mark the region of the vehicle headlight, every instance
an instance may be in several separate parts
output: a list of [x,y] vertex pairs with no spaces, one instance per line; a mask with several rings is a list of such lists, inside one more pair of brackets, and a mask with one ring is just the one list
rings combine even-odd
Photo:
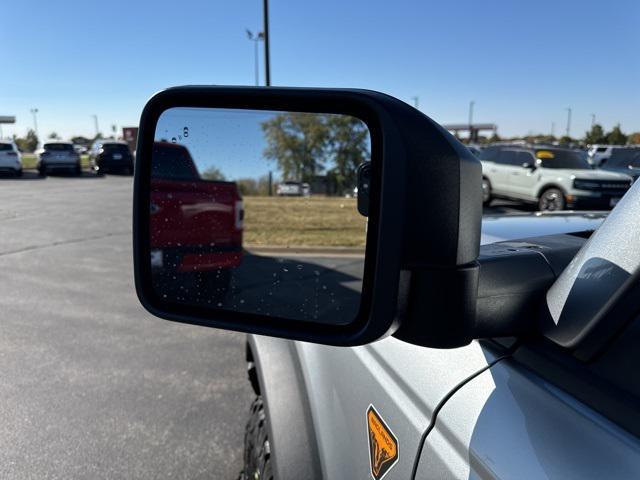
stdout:
[[582,190],[595,190],[600,189],[600,184],[597,182],[587,180],[575,179],[574,178],[573,186],[575,189]]

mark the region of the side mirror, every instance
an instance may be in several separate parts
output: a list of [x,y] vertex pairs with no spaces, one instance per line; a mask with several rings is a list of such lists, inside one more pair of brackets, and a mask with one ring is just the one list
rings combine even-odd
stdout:
[[530,162],[523,162],[521,166],[526,169],[533,170],[537,169],[536,168],[536,165]]
[[[142,304],[150,313],[174,321],[333,345],[359,345],[391,335],[416,343],[435,346],[468,344],[475,309],[482,200],[480,162],[444,129],[411,106],[384,94],[364,90],[231,87],[177,87],[156,94],[146,105],[140,121],[134,184],[134,259],[136,290]],[[344,198],[343,193],[358,187],[358,198]],[[275,185],[286,185],[277,195]]]

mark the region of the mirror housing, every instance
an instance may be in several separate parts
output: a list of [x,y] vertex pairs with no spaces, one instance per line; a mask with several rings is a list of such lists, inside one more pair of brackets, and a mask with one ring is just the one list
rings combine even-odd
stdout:
[[[403,340],[427,346],[449,347],[467,344],[473,337],[477,286],[482,202],[480,162],[446,130],[416,109],[388,95],[367,90],[339,89],[187,86],[168,89],[153,96],[143,110],[140,122],[134,182],[133,236],[136,293],[144,307],[153,314],[173,321],[318,343],[348,346],[369,343],[392,334]],[[366,206],[369,215],[360,311],[356,319],[348,325],[329,325],[169,302],[160,298],[151,286],[149,226],[150,206],[149,201],[151,164],[156,124],[163,111],[175,107],[243,109],[345,114],[356,117],[365,122],[371,133],[371,161],[365,173],[370,181]]]

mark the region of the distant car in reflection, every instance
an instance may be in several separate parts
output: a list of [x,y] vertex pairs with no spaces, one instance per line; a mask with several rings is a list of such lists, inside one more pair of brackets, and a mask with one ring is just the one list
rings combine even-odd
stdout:
[[609,157],[603,160],[599,167],[603,170],[612,171],[629,175],[633,177],[634,181],[640,177],[640,147],[626,147],[613,149]]
[[284,181],[286,182],[279,183],[276,188],[276,194],[279,196],[309,196],[311,193],[310,185],[308,183],[292,181]]
[[10,173],[20,177],[23,173],[21,156],[16,146],[12,141],[0,140],[0,173]]
[[89,159],[90,165],[94,172],[99,173],[108,173],[115,172],[117,173],[132,174],[134,169],[134,158],[126,142],[111,140],[99,140],[93,145],[89,154]]
[[211,301],[225,296],[231,280],[231,269],[240,265],[242,258],[242,241],[244,212],[242,199],[235,182],[202,180],[188,149],[181,145],[165,142],[154,142],[150,188],[151,204],[150,229],[151,261],[152,271],[157,280],[157,288],[163,290],[179,283],[174,279],[179,275],[186,286],[181,292],[172,292],[176,300],[193,301],[188,295],[195,292],[200,295],[204,294],[203,301]]
[[37,153],[37,169],[40,176],[44,176],[52,172],[69,172],[78,175],[82,174],[80,155],[76,152],[72,143],[56,140],[43,143],[43,147]]

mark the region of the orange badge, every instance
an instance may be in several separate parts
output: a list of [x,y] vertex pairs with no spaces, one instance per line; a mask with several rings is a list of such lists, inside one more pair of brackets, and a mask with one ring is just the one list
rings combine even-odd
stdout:
[[398,460],[398,440],[372,405],[370,405],[367,411],[367,420],[369,439],[369,449],[371,473],[374,480],[381,480],[385,475],[395,464]]

